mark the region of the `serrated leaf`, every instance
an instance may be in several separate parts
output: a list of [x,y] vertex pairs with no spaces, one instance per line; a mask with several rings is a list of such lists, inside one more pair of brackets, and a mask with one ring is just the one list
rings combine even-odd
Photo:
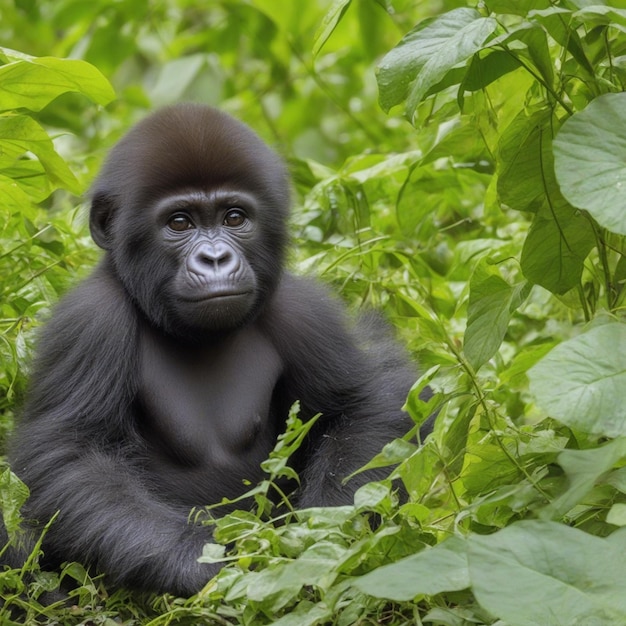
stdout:
[[582,111],[574,115],[563,124],[554,141],[555,172],[562,194],[574,206],[589,212],[600,225],[615,233],[626,236],[626,93],[610,93],[596,98]]
[[[7,468],[0,475],[0,510],[2,513],[4,525],[7,531],[11,534],[19,530],[21,519],[20,509],[26,501],[29,495],[29,491],[27,487],[11,470]],[[0,545],[0,549],[4,546]]]
[[407,99],[406,115],[411,120],[417,106],[429,89],[442,80],[446,73],[456,66],[467,62],[475,52],[481,49],[484,42],[496,30],[497,22],[492,18],[483,18],[478,11],[468,8],[458,8],[433,19],[423,21],[403,38],[400,43],[383,58],[377,69],[377,77],[380,94],[380,104],[385,111]]
[[611,323],[593,328],[582,334],[558,345],[528,372],[531,392],[540,406],[553,417],[572,428],[598,436],[617,437],[626,435],[626,351],[619,347],[626,345],[626,324]]

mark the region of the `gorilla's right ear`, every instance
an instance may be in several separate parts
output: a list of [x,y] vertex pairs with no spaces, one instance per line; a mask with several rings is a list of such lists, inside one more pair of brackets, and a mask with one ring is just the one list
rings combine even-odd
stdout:
[[110,195],[103,191],[96,190],[92,195],[90,213],[90,218],[89,223],[91,235],[96,244],[105,250],[109,250],[111,246],[111,235],[110,228],[115,210],[116,203]]

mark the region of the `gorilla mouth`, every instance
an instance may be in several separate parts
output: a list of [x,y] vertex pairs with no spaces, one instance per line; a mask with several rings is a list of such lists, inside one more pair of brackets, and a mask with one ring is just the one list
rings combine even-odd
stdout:
[[180,298],[187,303],[201,303],[213,300],[243,297],[247,296],[252,293],[251,290],[244,290],[246,291],[227,289],[218,289],[207,292],[188,297],[184,296]]

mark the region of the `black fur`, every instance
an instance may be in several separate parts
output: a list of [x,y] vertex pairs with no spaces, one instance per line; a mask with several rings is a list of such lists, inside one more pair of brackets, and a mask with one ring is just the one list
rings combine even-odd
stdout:
[[[113,150],[93,188],[91,215],[92,237],[107,253],[92,275],[61,301],[41,337],[24,414],[11,444],[10,465],[32,491],[24,513],[35,531],[60,511],[44,542],[45,563],[52,566],[75,559],[106,573],[111,582],[132,587],[187,595],[197,591],[216,573],[217,567],[196,562],[204,543],[211,540],[209,529],[187,522],[190,509],[244,493],[244,480],[259,481],[260,467],[282,429],[289,406],[300,399],[302,418],[323,414],[294,462],[303,481],[295,502],[301,506],[346,504],[364,481],[386,475],[373,471],[341,485],[343,478],[367,462],[391,439],[405,435],[413,423],[399,410],[416,375],[403,354],[377,323],[364,323],[353,330],[345,319],[342,306],[315,283],[282,271],[289,199],[288,180],[282,163],[251,130],[223,113],[204,106],[180,105],[157,112],[132,129]],[[24,556],[14,550],[14,563]]]

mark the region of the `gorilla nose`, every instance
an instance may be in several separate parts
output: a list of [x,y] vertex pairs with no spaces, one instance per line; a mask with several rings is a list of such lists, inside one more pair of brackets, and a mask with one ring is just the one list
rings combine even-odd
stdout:
[[190,256],[189,263],[189,269],[195,273],[200,274],[204,274],[211,273],[216,275],[220,275],[234,271],[238,265],[236,254],[231,247],[221,242],[215,243],[204,243],[195,248]]

